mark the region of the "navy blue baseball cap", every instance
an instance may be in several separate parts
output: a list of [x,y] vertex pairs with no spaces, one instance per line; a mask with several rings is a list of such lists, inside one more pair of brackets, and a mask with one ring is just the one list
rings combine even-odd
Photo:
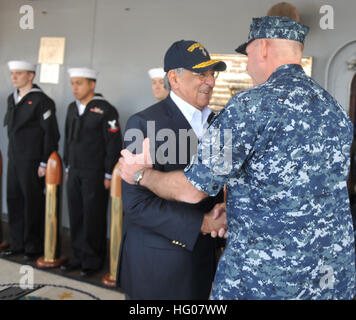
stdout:
[[250,31],[248,37],[248,41],[239,46],[235,51],[242,54],[246,55],[246,48],[249,43],[256,39],[284,39],[298,41],[304,43],[305,38],[310,28],[306,26],[299,23],[294,20],[287,17],[275,16],[264,16],[266,17],[253,18],[250,26]]
[[216,71],[226,71],[226,65],[223,61],[211,59],[209,54],[205,47],[198,42],[190,40],[182,40],[173,43],[167,51],[164,58],[164,71],[167,72],[172,69],[181,68],[187,69],[191,71],[198,72],[203,72],[212,69]]

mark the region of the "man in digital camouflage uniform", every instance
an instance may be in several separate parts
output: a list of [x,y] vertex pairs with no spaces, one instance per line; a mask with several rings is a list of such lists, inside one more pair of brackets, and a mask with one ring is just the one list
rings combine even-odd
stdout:
[[[236,94],[213,120],[199,147],[196,159],[182,172],[159,173],[151,169],[145,170],[141,183],[162,197],[195,203],[208,195],[213,196],[227,184],[227,205],[226,209],[228,232],[226,248],[219,262],[211,298],[216,299],[353,299],[355,292],[355,258],[353,232],[346,182],[349,170],[349,157],[352,138],[352,124],[340,105],[321,87],[305,74],[301,66],[303,44],[308,28],[288,18],[278,17],[253,18],[247,43],[239,47],[236,51],[248,54],[248,71],[254,82],[254,88]],[[120,158],[122,177],[131,183],[131,174],[141,166],[127,164],[126,160],[132,156],[123,150],[124,158]],[[219,153],[208,156],[210,146],[221,145]]]

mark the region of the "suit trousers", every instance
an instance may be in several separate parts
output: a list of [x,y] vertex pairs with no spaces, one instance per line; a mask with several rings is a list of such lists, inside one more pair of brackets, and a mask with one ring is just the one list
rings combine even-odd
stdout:
[[38,173],[39,161],[16,161],[9,159],[8,163],[7,180],[7,202],[9,218],[10,244],[13,250],[23,250],[27,253],[33,253],[35,254],[43,252],[44,236],[45,204],[45,178],[38,178]]
[[68,207],[69,211],[71,240],[72,242],[73,256],[70,263],[77,266],[81,266],[82,269],[100,269],[103,265],[106,253],[107,212],[108,198],[108,192],[104,186],[104,172],[99,170],[83,169],[75,169],[71,168],[69,171],[67,186]]

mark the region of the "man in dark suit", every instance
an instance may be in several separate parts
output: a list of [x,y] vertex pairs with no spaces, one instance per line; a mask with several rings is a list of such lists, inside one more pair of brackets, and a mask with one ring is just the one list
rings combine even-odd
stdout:
[[[142,174],[136,177],[136,186],[123,182],[123,193],[124,219],[123,236],[118,269],[118,283],[130,299],[208,299],[216,267],[216,240],[206,234],[225,227],[225,218],[221,203],[223,199],[222,192],[215,197],[210,197],[198,204],[193,205],[182,202],[164,200],[139,184]],[[195,153],[198,140],[207,126],[207,120],[211,113],[207,106],[211,97],[217,72],[226,70],[225,62],[210,59],[208,52],[199,42],[182,40],[174,43],[166,52],[164,64],[166,73],[165,82],[171,92],[166,99],[132,116],[128,121],[126,128],[124,147],[140,153],[143,138],[149,137],[151,141],[151,153],[154,157],[154,168],[161,171],[181,170],[188,164]],[[137,138],[130,144],[132,136]]]
[[32,83],[35,76],[35,66],[25,61],[10,61],[8,65],[11,72],[11,79],[16,90],[8,98],[8,107],[4,122],[7,127],[9,140],[8,149],[7,192],[7,202],[9,217],[10,239],[10,249],[2,252],[2,256],[9,256],[24,252],[26,260],[31,260],[42,254],[43,248],[45,210],[44,181],[47,160],[52,152],[57,150],[59,137],[60,137],[56,117],[55,103],[36,85]]

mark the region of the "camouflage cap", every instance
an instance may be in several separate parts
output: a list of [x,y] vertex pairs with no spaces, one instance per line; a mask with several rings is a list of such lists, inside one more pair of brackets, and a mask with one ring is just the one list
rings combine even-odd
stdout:
[[273,16],[265,16],[258,18],[253,18],[250,26],[250,30],[248,38],[248,41],[238,47],[235,51],[246,55],[246,48],[249,43],[256,39],[261,39],[265,38],[270,39],[284,39],[298,41],[304,44],[304,40],[310,28],[301,24],[287,17]]

